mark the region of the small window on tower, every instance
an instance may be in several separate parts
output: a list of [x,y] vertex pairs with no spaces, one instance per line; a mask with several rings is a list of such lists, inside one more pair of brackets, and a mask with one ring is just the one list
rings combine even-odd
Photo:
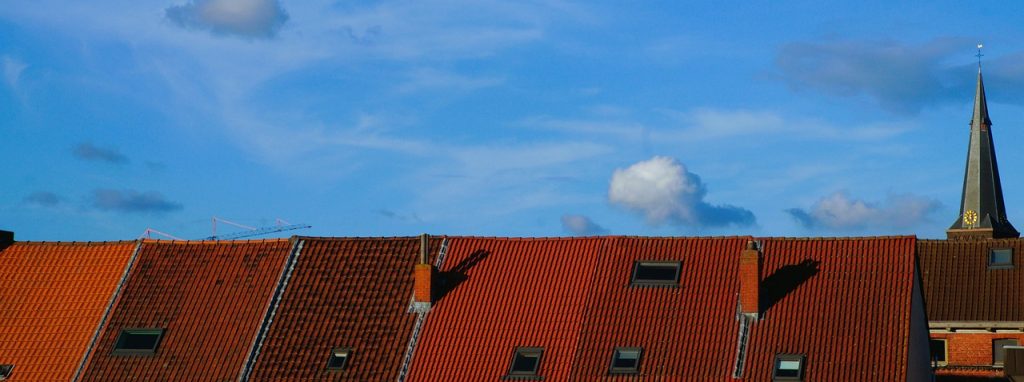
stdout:
[[805,355],[787,354],[778,354],[775,359],[773,375],[773,381],[802,381],[805,361]]
[[347,365],[352,353],[352,349],[348,348],[334,348],[331,352],[327,365],[327,369],[332,370],[344,370]]
[[631,284],[633,286],[677,286],[679,281],[681,263],[677,261],[638,261],[634,263]]
[[930,344],[931,360],[934,365],[946,365],[947,350],[946,346],[947,344],[945,339],[931,339]]
[[989,269],[1009,269],[1013,268],[1013,252],[1012,248],[1001,248],[999,249],[993,249],[990,251],[989,264]]
[[10,377],[13,370],[14,366],[13,364],[0,364],[0,381],[6,380]]
[[520,347],[515,349],[514,355],[506,379],[539,379],[539,369],[543,352],[543,348],[535,347]]
[[165,330],[161,328],[126,328],[121,331],[116,341],[114,348],[113,353],[119,355],[141,355],[154,354]]
[[613,349],[613,356],[610,371],[611,374],[634,374],[639,372],[639,365],[642,349],[640,348],[630,348],[621,347]]

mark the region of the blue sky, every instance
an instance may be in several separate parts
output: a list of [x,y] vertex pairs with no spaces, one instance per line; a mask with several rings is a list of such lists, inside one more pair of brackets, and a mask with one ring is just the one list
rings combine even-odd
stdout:
[[14,230],[19,240],[131,240],[150,227],[185,239],[209,236],[211,215],[253,226],[271,225],[277,217],[314,228],[290,233],[332,236],[384,236],[420,234],[546,236],[593,234],[814,236],[900,234],[940,237],[957,216],[975,75],[975,43],[983,41],[986,85],[1010,222],[1024,226],[1023,153],[1015,148],[1024,137],[1024,40],[1017,5],[952,2],[823,4],[819,1],[646,3],[443,1],[424,2],[204,0],[53,2],[9,1],[0,10],[0,156],[5,171],[0,196],[0,229]]

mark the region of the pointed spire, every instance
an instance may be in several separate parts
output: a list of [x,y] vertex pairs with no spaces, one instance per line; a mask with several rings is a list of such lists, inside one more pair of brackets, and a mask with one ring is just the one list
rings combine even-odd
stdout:
[[989,117],[980,64],[980,43],[979,46],[979,68],[973,114],[971,121],[970,136],[959,217],[947,231],[948,238],[996,238],[1019,237],[1019,233],[1007,220],[991,129],[991,121]]
[[991,127],[991,121],[989,117],[983,81],[981,68],[979,64],[977,79],[976,92],[975,100],[971,123],[972,129],[977,128],[982,128],[986,131],[990,125]]

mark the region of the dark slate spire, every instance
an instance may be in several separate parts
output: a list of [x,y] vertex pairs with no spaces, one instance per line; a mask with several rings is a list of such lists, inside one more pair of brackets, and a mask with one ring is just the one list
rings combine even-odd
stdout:
[[988,112],[980,64],[979,65],[975,102],[970,126],[970,136],[959,217],[947,231],[948,238],[996,238],[1019,237],[1019,233],[1007,220],[993,141],[990,128],[991,122]]

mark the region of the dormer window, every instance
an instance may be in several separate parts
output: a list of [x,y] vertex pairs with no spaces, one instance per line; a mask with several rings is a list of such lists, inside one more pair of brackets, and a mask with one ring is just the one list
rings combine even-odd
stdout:
[[121,331],[116,341],[114,348],[113,353],[117,355],[143,355],[154,354],[159,344],[164,332],[164,328],[126,328]]
[[990,250],[989,263],[989,269],[1011,269],[1014,267],[1013,260],[1013,248],[999,248]]
[[773,374],[773,381],[802,381],[806,357],[804,355],[790,354],[778,354],[775,359]]
[[513,357],[506,379],[539,379],[539,368],[541,363],[543,352],[543,348],[535,347],[519,347],[515,349]]
[[327,365],[327,369],[332,370],[343,370],[345,369],[352,354],[352,349],[348,348],[336,348],[331,350],[331,353]]
[[631,286],[678,286],[680,274],[681,264],[679,261],[636,261],[633,268]]
[[613,350],[612,361],[609,372],[611,374],[635,374],[639,372],[639,365],[642,349],[638,348],[618,347]]
[[13,364],[0,364],[0,381],[6,380],[10,377],[13,370],[14,366]]

